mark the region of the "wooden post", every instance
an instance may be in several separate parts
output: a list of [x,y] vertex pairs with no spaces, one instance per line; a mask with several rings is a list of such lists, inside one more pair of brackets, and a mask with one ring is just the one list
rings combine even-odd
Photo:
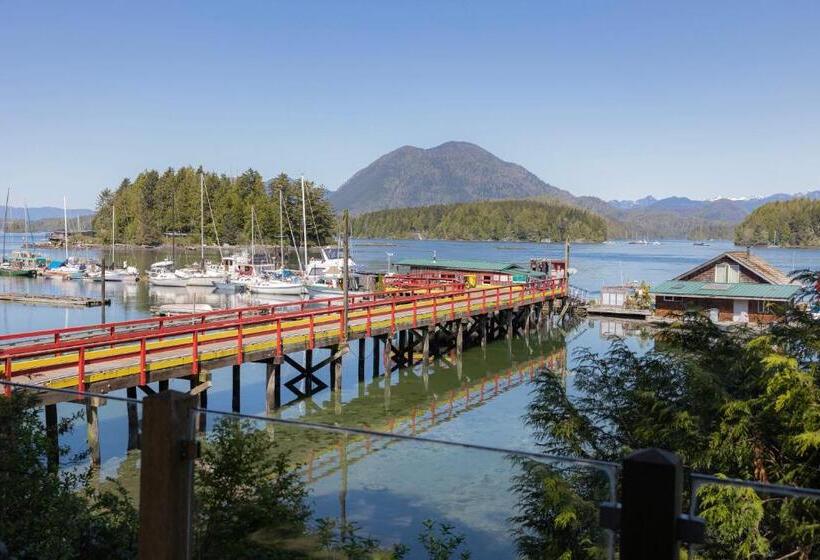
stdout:
[[399,332],[398,345],[398,361],[401,366],[404,358],[406,352],[407,340],[407,330],[403,330]]
[[330,367],[330,391],[335,392],[341,390],[342,374],[342,357],[335,357],[339,350],[339,345],[334,345],[330,347],[331,358],[333,357],[329,365]]
[[[127,449],[131,450],[140,448],[139,433],[139,426],[138,407],[136,403],[129,402],[127,403],[128,429],[128,438]],[[128,387],[126,390],[126,394],[127,398],[136,400],[137,396],[137,387]]]
[[362,384],[365,380],[365,355],[366,347],[365,349],[366,341],[365,337],[358,340],[358,350],[357,354],[358,364],[358,381]]
[[99,436],[98,399],[94,397],[88,397],[86,403],[87,435],[87,440],[91,461],[94,466],[99,466],[101,462],[100,440]]
[[506,337],[509,341],[513,336],[513,331],[514,313],[513,309],[509,309],[505,312],[506,314]]
[[373,348],[372,351],[372,378],[374,379],[378,377],[380,368],[379,349],[379,338],[374,336],[372,339]]
[[169,388],[169,381],[167,378],[166,380],[162,380],[158,382],[158,388],[160,392],[163,391],[167,391]]
[[341,334],[341,342],[346,342],[348,338],[349,324],[349,267],[348,263],[349,259],[349,211],[345,209],[343,215],[343,226],[344,230],[343,235],[343,299],[343,331]]
[[383,355],[384,367],[385,372],[384,373],[385,377],[389,379],[391,375],[392,371],[392,338],[386,335],[384,343]]
[[104,255],[101,260],[101,324],[106,324],[106,260]]
[[481,346],[486,348],[487,340],[487,331],[488,315],[483,315],[479,317],[480,324],[480,328]]
[[422,327],[422,357],[423,364],[426,368],[429,364],[430,346],[430,327]]
[[237,413],[240,412],[241,402],[241,379],[240,377],[241,367],[238,363],[232,366],[232,411]]
[[463,320],[459,319],[456,326],[456,350],[457,356],[461,356],[463,349]]
[[280,407],[281,391],[281,364],[269,359],[266,363],[266,414]]
[[681,513],[682,489],[682,467],[680,459],[672,453],[658,449],[644,449],[633,452],[623,461],[622,480],[622,506],[620,522],[620,557],[632,560],[678,560],[681,546],[678,537],[678,518]]
[[56,473],[59,469],[59,437],[57,409],[56,404],[45,405],[45,412],[46,435],[48,440],[47,461],[47,465],[49,472]]
[[304,392],[307,397],[310,397],[312,393],[312,382],[311,378],[312,370],[312,363],[313,353],[312,349],[306,349],[305,352],[305,370],[306,374],[304,380]]
[[143,401],[143,428],[140,479],[140,499],[138,548],[140,560],[158,560],[189,559],[191,555],[191,526],[193,487],[193,464],[196,454],[194,436],[194,409],[197,397],[175,391],[165,391],[146,397]]

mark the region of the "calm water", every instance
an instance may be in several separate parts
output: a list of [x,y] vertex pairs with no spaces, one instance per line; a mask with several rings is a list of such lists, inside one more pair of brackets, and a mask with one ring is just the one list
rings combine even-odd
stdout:
[[[530,371],[545,364],[560,370],[571,370],[573,352],[580,347],[606,351],[611,333],[626,337],[632,347],[645,350],[653,345],[650,337],[624,322],[589,320],[569,330],[555,329],[529,337],[466,350],[459,364],[453,358],[436,362],[425,375],[420,366],[372,380],[370,343],[366,348],[367,382],[357,383],[355,350],[345,359],[341,399],[335,404],[328,390],[307,400],[284,406],[276,415],[315,422],[361,427],[522,450],[535,450],[532,436],[522,417],[531,398]],[[342,441],[302,429],[283,438],[308,468],[316,516],[340,516],[341,512],[373,534],[387,540],[414,543],[423,518],[446,520],[467,535],[474,558],[495,558],[513,555],[508,518],[516,512],[517,498],[509,489],[515,468],[503,454],[439,448],[431,445],[358,440]],[[574,245],[570,265],[578,270],[572,284],[596,292],[602,285],[639,279],[658,284],[734,246],[718,241],[705,248],[686,242],[665,242],[660,245]],[[478,259],[526,263],[530,257],[562,258],[563,245],[469,242],[356,240],[352,244],[352,258],[371,269],[386,269],[388,258],[430,257],[435,250],[439,258]],[[113,284],[107,286],[113,304],[106,310],[109,322],[149,316],[151,306],[167,303],[206,303],[216,306],[239,306],[263,301],[243,295],[229,296],[212,294],[208,289],[148,289],[148,285]],[[116,476],[135,488],[138,454],[126,455],[127,427],[125,407],[111,400],[99,410],[104,475]],[[98,322],[100,309],[67,309],[4,304],[0,305],[0,330],[10,332]],[[46,292],[99,297],[98,283],[0,278],[0,291]],[[242,369],[242,412],[264,415],[264,367],[246,363]],[[786,271],[820,265],[820,250],[758,249],[754,252]],[[213,388],[208,391],[208,409],[227,411],[231,410],[231,377],[228,368],[212,371]],[[117,258],[142,267],[167,255],[160,252],[118,250]],[[85,446],[84,430],[76,429],[65,441],[78,450]],[[196,251],[180,253],[182,263],[198,259]],[[76,406],[60,405],[62,416],[76,411]],[[176,381],[171,386],[187,391],[188,381]],[[572,372],[567,373],[568,392],[573,393]],[[283,368],[284,380],[294,375],[287,366]],[[316,351],[315,362],[325,358],[323,351]],[[283,403],[291,397],[283,387]]]

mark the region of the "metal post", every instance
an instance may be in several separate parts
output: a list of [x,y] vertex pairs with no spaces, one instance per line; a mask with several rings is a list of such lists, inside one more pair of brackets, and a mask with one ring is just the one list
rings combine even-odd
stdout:
[[143,425],[140,482],[139,540],[138,547],[140,560],[155,560],[188,559],[191,555],[191,527],[193,484],[193,462],[196,456],[196,443],[194,439],[194,409],[197,397],[175,391],[166,391],[146,397],[143,401]]
[[101,260],[101,324],[106,324],[106,260],[104,255]]
[[677,532],[678,518],[681,514],[682,478],[682,467],[680,459],[671,452],[653,448],[635,451],[624,460],[622,475],[622,508],[620,516],[620,557],[629,560],[678,560],[681,547]]
[[349,315],[349,266],[348,262],[349,258],[349,212],[345,208],[343,216],[343,226],[344,230],[343,235],[343,297],[343,331],[341,339],[343,343],[347,341],[348,337],[349,323],[348,319]]

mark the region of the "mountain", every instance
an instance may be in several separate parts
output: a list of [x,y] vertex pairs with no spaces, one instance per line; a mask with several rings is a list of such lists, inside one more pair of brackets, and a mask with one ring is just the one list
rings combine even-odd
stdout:
[[[30,221],[55,218],[63,218],[63,208],[53,207],[30,207],[28,210],[28,217]],[[16,207],[8,206],[8,220],[25,220],[26,209],[21,207]],[[89,209],[68,209],[67,214],[69,218],[75,218],[78,216],[84,216],[93,215],[95,212]],[[0,221],[5,210],[5,207],[0,207]]]
[[355,174],[336,191],[329,193],[329,199],[336,209],[348,208],[354,214],[388,208],[412,207],[494,199],[527,198],[537,196],[549,196],[567,201],[575,198],[569,193],[546,183],[520,165],[504,161],[479,146],[466,142],[451,141],[429,149],[405,146],[384,155]]
[[803,247],[820,247],[820,198],[811,199],[807,197],[787,200],[777,200],[765,204],[757,208],[741,223],[735,229],[735,243],[743,245],[761,245],[774,244],[782,246]]

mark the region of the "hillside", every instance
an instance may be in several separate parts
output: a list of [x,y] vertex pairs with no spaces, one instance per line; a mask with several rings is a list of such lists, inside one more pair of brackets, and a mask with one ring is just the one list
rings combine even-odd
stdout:
[[820,246],[820,200],[802,198],[793,200],[773,202],[763,205],[752,212],[735,230],[735,243],[743,245],[775,244],[783,246],[808,247]]
[[563,238],[562,228],[567,228],[570,239],[577,241],[604,241],[607,237],[607,225],[604,219],[590,212],[554,201],[528,200],[501,200],[383,210],[356,216],[352,221],[353,234],[358,237],[383,238],[398,238],[417,237],[459,240],[490,240],[539,241],[546,238],[557,240]]
[[571,199],[573,195],[546,183],[520,165],[504,161],[479,146],[465,142],[448,142],[429,149],[405,146],[386,154],[356,173],[335,192],[330,193],[330,201],[337,210],[347,208],[354,214],[388,208],[411,207],[492,199],[524,198],[542,195]]

